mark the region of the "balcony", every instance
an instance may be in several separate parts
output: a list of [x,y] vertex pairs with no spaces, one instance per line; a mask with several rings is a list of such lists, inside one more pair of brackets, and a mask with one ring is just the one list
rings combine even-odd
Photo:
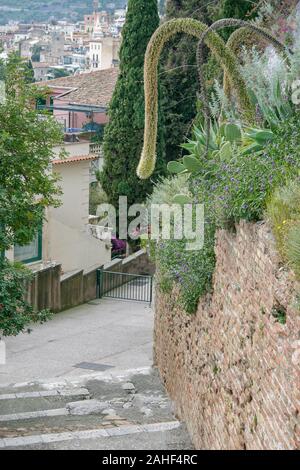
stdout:
[[90,143],[90,152],[91,154],[95,154],[100,157],[103,157],[103,154],[102,145],[98,143]]

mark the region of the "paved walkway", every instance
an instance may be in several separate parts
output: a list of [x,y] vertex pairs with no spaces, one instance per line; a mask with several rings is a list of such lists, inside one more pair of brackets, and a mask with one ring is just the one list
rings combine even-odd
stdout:
[[55,377],[80,375],[90,372],[98,372],[109,367],[113,368],[126,369],[150,366],[152,362],[153,311],[148,304],[137,302],[118,301],[107,299],[102,299],[72,309],[53,316],[52,320],[42,325],[33,325],[33,330],[31,334],[24,334],[6,339],[7,365],[0,365],[0,384],[14,383]]
[[0,449],[98,449],[119,450],[142,449],[148,450],[191,449],[192,445],[185,426],[174,416],[172,404],[166,393],[156,370],[152,368],[153,312],[148,304],[102,299],[57,315],[46,324],[34,326],[33,333],[7,339],[7,364],[0,367]]

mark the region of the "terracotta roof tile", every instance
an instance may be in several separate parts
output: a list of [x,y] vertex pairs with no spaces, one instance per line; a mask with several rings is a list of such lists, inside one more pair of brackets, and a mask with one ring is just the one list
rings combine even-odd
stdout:
[[90,155],[84,155],[78,156],[68,157],[64,159],[56,159],[52,161],[53,166],[54,165],[63,164],[67,164],[79,162],[84,161],[89,161],[98,159],[99,157],[96,155],[88,154]]
[[[42,86],[46,86],[50,88],[59,88],[61,87],[66,88],[64,91],[63,101],[68,100],[69,104],[88,105],[96,105],[106,107],[108,106],[111,99],[117,81],[119,70],[118,68],[112,68],[110,69],[102,70],[94,72],[84,73],[79,75],[59,78],[43,82],[39,82],[38,85]],[[67,88],[70,88],[69,94]]]

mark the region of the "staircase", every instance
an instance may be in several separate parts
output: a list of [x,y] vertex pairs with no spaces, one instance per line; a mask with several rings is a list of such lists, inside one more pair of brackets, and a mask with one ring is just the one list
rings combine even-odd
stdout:
[[56,449],[129,450],[133,449],[146,450],[184,450],[193,448],[185,426],[175,418],[172,412],[172,405],[166,394],[155,369],[146,368],[120,372],[112,374],[107,372],[87,375],[79,378],[56,381],[22,384],[0,388],[0,449]]

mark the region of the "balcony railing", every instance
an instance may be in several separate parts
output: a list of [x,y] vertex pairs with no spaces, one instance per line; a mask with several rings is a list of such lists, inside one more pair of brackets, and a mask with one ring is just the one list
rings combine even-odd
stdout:
[[98,155],[100,158],[102,155],[102,145],[98,143],[91,143],[90,146],[90,153]]

